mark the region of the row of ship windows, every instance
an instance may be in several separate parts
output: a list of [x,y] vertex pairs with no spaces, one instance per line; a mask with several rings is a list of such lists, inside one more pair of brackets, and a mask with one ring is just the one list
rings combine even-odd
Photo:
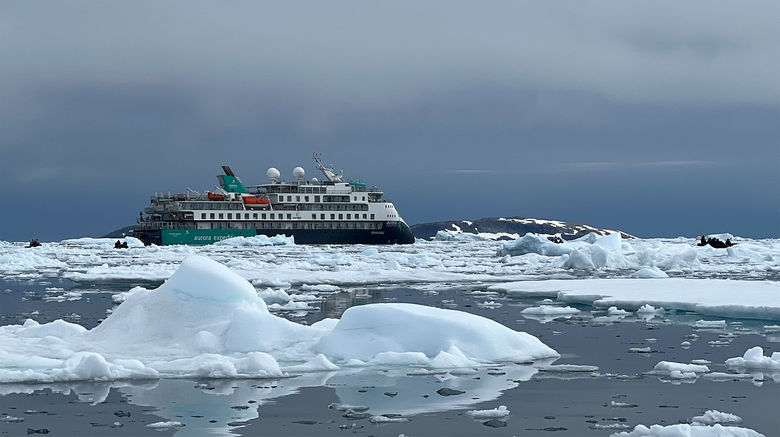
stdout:
[[[213,202],[181,202],[181,209],[190,210],[241,210],[245,208],[242,203],[234,202]],[[350,209],[367,210],[368,204],[339,204],[336,202],[349,202],[348,195],[346,200],[336,201],[331,201],[337,204],[321,204],[317,198],[314,203],[309,203],[308,196],[303,196],[307,198],[301,206],[305,209],[311,210],[315,209],[322,210]],[[288,198],[287,202],[279,198],[278,203],[293,203]]]
[[211,229],[374,229],[372,230],[382,229],[384,222],[215,222],[210,224]]
[[[251,219],[257,220],[258,219],[264,220],[269,219],[273,220],[278,218],[280,220],[284,219],[285,213],[251,213]],[[227,217],[225,219],[225,213],[208,213],[208,219],[223,219],[234,220],[234,213],[226,213]],[[242,217],[242,213],[235,213],[235,220],[250,220],[250,213],[243,213],[243,219]],[[325,220],[328,214],[320,213],[321,214],[312,213],[309,217],[313,220],[317,220],[319,215],[319,220]],[[345,214],[341,213],[338,214],[332,213],[328,215],[330,220],[343,220]],[[355,220],[361,219],[360,214],[356,213],[355,214],[347,213],[345,218],[348,220],[352,220],[354,215]],[[362,214],[362,219],[375,219],[375,214],[366,214]],[[207,220],[207,213],[201,213],[201,220]],[[292,213],[286,213],[286,219],[292,219]]]
[[[327,195],[322,197],[322,202],[350,202],[350,196],[343,196]],[[301,202],[303,196],[303,202],[310,202],[310,196],[305,196],[295,195],[295,202]],[[287,194],[286,198],[286,202],[293,202],[293,196]],[[315,203],[319,203],[321,196],[315,195],[313,198]],[[278,202],[284,202],[284,195],[278,195]],[[354,202],[358,202],[358,196],[352,196]],[[361,196],[361,201],[366,201],[366,195]]]

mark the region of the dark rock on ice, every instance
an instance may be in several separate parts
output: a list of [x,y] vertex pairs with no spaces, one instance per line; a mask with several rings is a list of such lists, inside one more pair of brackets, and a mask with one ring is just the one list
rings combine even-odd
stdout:
[[459,395],[465,393],[464,391],[454,389],[446,388],[442,388],[438,390],[437,389],[436,393],[442,396],[448,396]]

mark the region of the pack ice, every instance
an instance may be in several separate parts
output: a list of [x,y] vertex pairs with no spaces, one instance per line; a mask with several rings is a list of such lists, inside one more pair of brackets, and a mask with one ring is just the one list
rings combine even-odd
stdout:
[[499,361],[531,361],[558,357],[557,353],[529,334],[512,330],[494,321],[467,313],[409,304],[372,304],[348,309],[339,320],[329,319],[307,326],[272,315],[252,285],[227,267],[203,256],[191,256],[184,261],[176,272],[157,289],[134,288],[106,320],[92,330],[60,320],[41,325],[29,318],[24,324],[0,327],[0,382],[90,380],[185,377],[278,377],[286,373],[337,369],[343,365],[412,365],[426,367],[464,367]]

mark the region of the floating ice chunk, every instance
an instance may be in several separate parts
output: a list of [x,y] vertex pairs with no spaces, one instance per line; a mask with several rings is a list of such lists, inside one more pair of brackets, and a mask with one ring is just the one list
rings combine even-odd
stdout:
[[477,302],[477,306],[481,308],[485,308],[492,309],[500,308],[504,305],[503,304],[493,301],[488,301],[484,302]]
[[433,238],[434,241],[469,241],[490,240],[489,236],[461,231],[439,230]]
[[632,432],[623,432],[612,434],[611,437],[764,437],[764,435],[750,429],[738,427],[724,426],[717,424],[712,426],[702,425],[677,424],[667,426],[657,425],[653,425],[649,428],[643,425],[637,425]]
[[408,418],[400,416],[391,416],[378,415],[372,416],[368,420],[372,423],[402,423],[410,421]]
[[644,267],[629,275],[633,278],[643,279],[660,278],[666,278],[670,277],[663,271],[657,267]]
[[504,243],[497,253],[498,256],[506,256],[504,255],[517,256],[532,253],[547,256],[559,256],[571,253],[572,249],[561,244],[554,243],[548,240],[546,236],[530,233],[528,233],[516,240]]
[[304,372],[327,371],[339,370],[339,367],[331,362],[322,354],[318,354],[315,358],[303,364],[285,367],[285,370],[291,372]]
[[632,313],[631,312],[621,309],[616,308],[618,307],[612,306],[608,308],[608,315],[613,316],[626,316]]
[[537,307],[532,307],[526,308],[521,311],[522,314],[539,315],[549,316],[550,315],[568,315],[575,314],[581,311],[577,309],[572,307],[561,307],[545,305],[542,305]]
[[268,305],[275,304],[285,304],[291,301],[292,299],[288,293],[281,289],[266,288],[265,290],[259,291],[257,293],[260,298]]
[[592,270],[596,269],[596,265],[594,263],[592,258],[591,253],[587,252],[583,250],[574,249],[569,255],[569,256],[563,264],[563,268],[570,269],[588,270]]
[[276,311],[307,311],[313,309],[305,302],[299,302],[291,301],[282,305],[277,303],[269,304],[268,309],[273,312]]
[[780,371],[780,352],[775,352],[770,356],[764,356],[763,347],[757,346],[747,350],[742,357],[731,358],[726,360],[726,365],[732,367],[738,367],[752,369],[775,371]]
[[698,328],[713,328],[724,329],[726,326],[726,320],[697,320],[693,325],[693,327]]
[[678,377],[694,377],[700,373],[706,373],[711,370],[706,365],[688,364],[664,361],[661,362],[657,363],[651,373],[668,375],[673,377],[677,376]]
[[693,417],[691,420],[694,425],[698,424],[709,425],[713,425],[717,423],[721,424],[732,423],[742,423],[742,418],[736,415],[728,413],[721,412],[716,410],[708,410],[702,415]]
[[160,422],[156,422],[148,424],[146,426],[151,428],[160,429],[167,428],[184,427],[185,425],[180,422],[176,421],[162,421]]
[[324,292],[337,292],[341,289],[337,286],[328,284],[321,284],[311,285],[303,284],[300,289],[305,291]]
[[665,312],[663,308],[656,308],[651,305],[647,304],[645,304],[638,308],[636,312],[639,314],[652,314],[661,312]]
[[471,410],[466,412],[466,414],[475,419],[491,419],[508,417],[510,414],[510,410],[508,410],[506,406],[502,405],[498,407],[493,409],[479,410]]
[[325,333],[317,346],[318,350],[326,355],[345,360],[353,358],[368,361],[383,352],[421,352],[428,357],[433,357],[455,345],[467,358],[479,361],[527,361],[559,356],[556,352],[529,334],[512,330],[492,320],[464,312],[403,303],[383,303],[351,307],[344,312],[341,319],[331,332]]

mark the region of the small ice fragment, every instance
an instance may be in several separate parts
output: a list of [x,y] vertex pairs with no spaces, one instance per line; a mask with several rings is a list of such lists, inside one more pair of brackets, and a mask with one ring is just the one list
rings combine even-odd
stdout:
[[470,410],[465,413],[475,419],[480,419],[501,418],[509,416],[510,412],[506,406],[501,405],[498,408],[482,410]]
[[180,422],[176,421],[160,421],[162,422],[157,422],[148,424],[145,426],[152,428],[164,428],[181,427],[186,426]]
[[698,320],[692,325],[696,328],[726,328],[726,321],[724,320],[711,321],[705,320]]

